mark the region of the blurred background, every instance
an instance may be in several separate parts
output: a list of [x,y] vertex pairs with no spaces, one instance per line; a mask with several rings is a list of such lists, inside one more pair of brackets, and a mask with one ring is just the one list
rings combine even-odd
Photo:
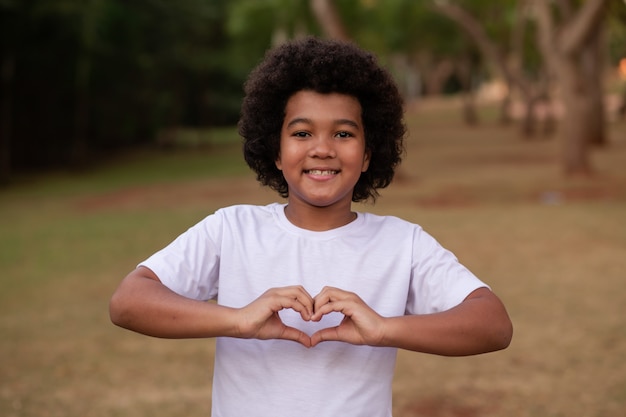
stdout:
[[446,358],[400,351],[393,388],[394,417],[623,417],[626,413],[626,5],[624,0],[181,0],[0,0],[0,417],[209,416],[214,340],[159,340],[116,328],[108,318],[108,301],[118,283],[132,268],[193,224],[220,207],[238,203],[266,204],[279,198],[259,185],[243,161],[236,127],[244,79],[269,48],[294,37],[309,35],[350,40],[375,53],[396,79],[406,102],[407,152],[395,178],[376,203],[355,205],[357,210],[396,215],[423,226],[502,297],[516,328],[511,346],[502,352],[465,358]]
[[[566,131],[571,148],[563,158],[563,169],[568,172],[583,172],[591,169],[585,155],[588,144],[602,145],[606,140],[603,118],[623,116],[626,77],[624,60],[620,77],[619,66],[626,53],[626,7],[622,0],[558,1],[488,1],[334,0],[182,0],[174,2],[159,0],[1,0],[0,5],[0,136],[0,182],[7,184],[14,173],[60,166],[82,168],[113,152],[146,145],[174,146],[181,133],[219,126],[232,126],[237,120],[244,78],[268,48],[292,37],[311,34],[351,40],[376,53],[397,78],[408,104],[439,95],[462,94],[464,118],[467,124],[477,123],[476,99],[485,97],[502,102],[501,122],[522,118],[525,136],[552,129],[553,119],[570,116],[576,126]],[[541,128],[536,127],[537,118],[544,122]]]

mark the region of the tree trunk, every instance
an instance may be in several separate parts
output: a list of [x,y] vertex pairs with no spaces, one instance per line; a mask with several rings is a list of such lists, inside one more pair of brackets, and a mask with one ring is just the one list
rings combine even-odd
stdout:
[[525,113],[523,116],[521,126],[521,132],[524,139],[529,140],[533,138],[536,134],[536,130],[537,121],[535,116],[536,98],[534,97],[528,97],[524,96]]
[[472,61],[467,57],[462,57],[457,63],[457,74],[463,90],[463,119],[466,125],[471,126],[475,126],[479,124],[478,114],[476,108],[474,91],[472,79]]
[[340,17],[335,7],[333,0],[311,0],[310,3],[312,10],[325,35],[331,38],[346,41],[350,39],[343,25]]
[[591,142],[603,142],[605,138],[605,126],[601,82],[601,74],[598,50],[601,36],[602,25],[605,19],[608,0],[586,0],[575,10],[574,3],[567,1],[558,2],[561,9],[560,19],[553,15],[548,2],[538,0],[533,3],[538,26],[539,46],[544,59],[548,62],[555,79],[560,83],[561,97],[566,112],[561,124],[562,156],[562,170],[567,175],[591,175],[591,168],[589,150]]
[[605,114],[604,91],[602,83],[603,63],[605,62],[602,55],[602,29],[600,25],[585,44],[581,53],[581,70],[585,72],[585,80],[587,84],[588,94],[587,98],[590,102],[590,111],[593,115],[588,122],[591,123],[589,141],[594,146],[603,146],[607,144],[605,121]]
[[539,102],[543,105],[544,113],[542,123],[542,129],[541,133],[544,138],[549,138],[554,135],[554,134],[557,129],[557,122],[556,117],[554,113],[554,104],[550,98],[549,94],[547,94],[541,98]]
[[426,84],[425,86],[427,95],[438,95],[442,94],[445,84],[448,79],[454,72],[454,66],[453,62],[447,59],[445,59],[438,62],[431,68],[426,76]]
[[[475,43],[485,58],[499,73],[508,86],[510,95],[513,88],[517,88],[526,104],[533,100],[533,84],[523,73],[521,63],[522,49],[525,26],[526,6],[525,2],[520,2],[516,10],[514,26],[511,37],[511,42],[506,53],[502,52],[501,44],[489,37],[483,24],[475,17],[461,6],[449,1],[436,1],[433,5],[435,10],[457,23],[470,37]],[[528,123],[534,125],[534,114],[526,112],[526,120],[522,123],[521,130],[522,136],[527,137],[527,132]],[[501,113],[501,123],[507,123],[508,119],[505,113]],[[503,106],[508,106],[511,102],[504,101]],[[508,111],[503,107],[502,111]]]
[[505,95],[500,103],[499,110],[499,123],[504,126],[510,125],[512,120],[511,113],[511,105],[512,101],[511,96],[511,87],[507,85],[507,91]]
[[562,165],[565,175],[582,175],[587,177],[591,172],[589,149],[591,143],[590,138],[594,135],[594,131],[597,124],[594,120],[596,113],[593,108],[594,102],[589,99],[590,81],[586,79],[584,73],[578,64],[577,60],[570,59],[562,62],[560,68],[562,90],[562,97],[565,107],[565,113],[561,124],[562,148]]

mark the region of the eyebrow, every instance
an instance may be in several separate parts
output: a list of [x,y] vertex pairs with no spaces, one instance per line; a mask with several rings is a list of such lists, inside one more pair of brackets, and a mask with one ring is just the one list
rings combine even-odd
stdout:
[[[338,119],[333,122],[337,125],[348,125],[358,129],[359,125],[355,122],[353,120],[347,119]],[[290,127],[296,124],[300,123],[313,124],[312,120],[308,118],[296,118],[292,120],[287,124],[287,127]]]

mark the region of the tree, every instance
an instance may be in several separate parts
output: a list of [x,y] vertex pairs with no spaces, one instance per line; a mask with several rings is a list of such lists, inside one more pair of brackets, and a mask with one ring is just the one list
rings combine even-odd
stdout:
[[348,40],[349,37],[334,4],[333,0],[310,0],[311,8],[325,35],[331,38],[342,40]]
[[0,59],[0,176],[0,186],[7,184],[10,180],[12,167],[11,159],[12,129],[13,95],[12,96],[15,70],[15,65],[16,45],[20,37],[17,29],[21,20],[22,11],[17,3],[8,2],[0,7],[0,38],[2,55]]
[[601,76],[601,66],[603,61],[600,57],[604,23],[609,0],[589,0],[582,2],[570,0],[559,0],[553,5],[543,0],[531,0],[538,28],[540,50],[549,66],[555,80],[559,84],[565,111],[561,125],[562,145],[562,168],[566,175],[589,175],[591,171],[589,148],[592,143],[602,144],[606,142]]
[[248,68],[241,68],[226,33],[225,23],[230,0],[180,0],[172,3],[159,0],[137,0],[130,2],[122,0],[0,0],[0,181],[7,182],[11,171],[45,169],[52,166],[85,165],[86,157],[142,144],[153,143],[160,129],[183,124],[189,126],[234,124],[238,117],[242,83]]
[[78,34],[80,47],[77,53],[75,84],[74,123],[74,138],[70,158],[72,164],[76,167],[83,167],[87,165],[88,142],[87,138],[90,118],[89,114],[90,102],[90,91],[89,93],[92,61],[91,56],[96,37],[95,28],[100,5],[100,0],[90,0],[84,4],[85,9],[83,10],[81,19],[82,21]]
[[473,44],[460,34],[456,26],[447,19],[434,15],[426,2],[416,2],[412,0],[388,0],[384,1],[344,0],[340,2],[325,1],[310,3],[323,4],[328,13],[325,19],[321,17],[322,13],[317,13],[319,25],[327,36],[344,39],[348,36],[364,48],[377,54],[379,58],[393,73],[405,98],[409,100],[424,94],[438,95],[449,91],[464,92],[464,118],[469,125],[477,122],[477,116],[473,106],[473,91],[482,62]]
[[[541,77],[542,70],[535,69],[535,76],[538,80],[532,79],[529,75],[530,69],[526,62],[525,45],[525,38],[526,14],[524,1],[518,1],[516,5],[508,3],[500,3],[499,17],[494,15],[493,3],[484,4],[473,2],[474,10],[482,15],[483,20],[456,2],[445,0],[434,0],[433,9],[457,23],[468,36],[475,42],[485,59],[508,86],[508,91],[503,103],[501,115],[501,120],[507,123],[511,91],[518,90],[525,105],[525,115],[522,125],[522,134],[526,137],[531,137],[535,131],[534,107],[540,100],[546,100],[548,93],[548,88],[545,77]],[[496,33],[490,36],[486,27],[488,21],[494,27],[494,21],[499,22],[499,27],[491,31]]]
[[308,0],[295,1],[291,0],[238,0],[229,2],[227,26],[229,36],[233,39],[231,48],[233,52],[231,57],[237,61],[239,65],[246,69],[251,69],[270,46],[279,44],[288,39],[312,32],[314,24]]

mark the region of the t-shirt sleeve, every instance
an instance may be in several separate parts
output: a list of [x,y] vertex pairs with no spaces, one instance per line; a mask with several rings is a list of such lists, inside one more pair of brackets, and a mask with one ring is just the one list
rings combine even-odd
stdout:
[[429,314],[447,310],[461,303],[470,293],[479,288],[485,287],[490,288],[486,284],[476,277],[472,272],[459,262],[454,254],[440,245],[435,239],[419,227],[415,230],[412,273],[406,312],[408,314]]
[[197,300],[206,300],[217,299],[220,256],[220,244],[222,232],[221,214],[218,212],[209,216],[187,230],[164,248],[155,253],[139,265],[151,269],[166,287],[180,295]]

